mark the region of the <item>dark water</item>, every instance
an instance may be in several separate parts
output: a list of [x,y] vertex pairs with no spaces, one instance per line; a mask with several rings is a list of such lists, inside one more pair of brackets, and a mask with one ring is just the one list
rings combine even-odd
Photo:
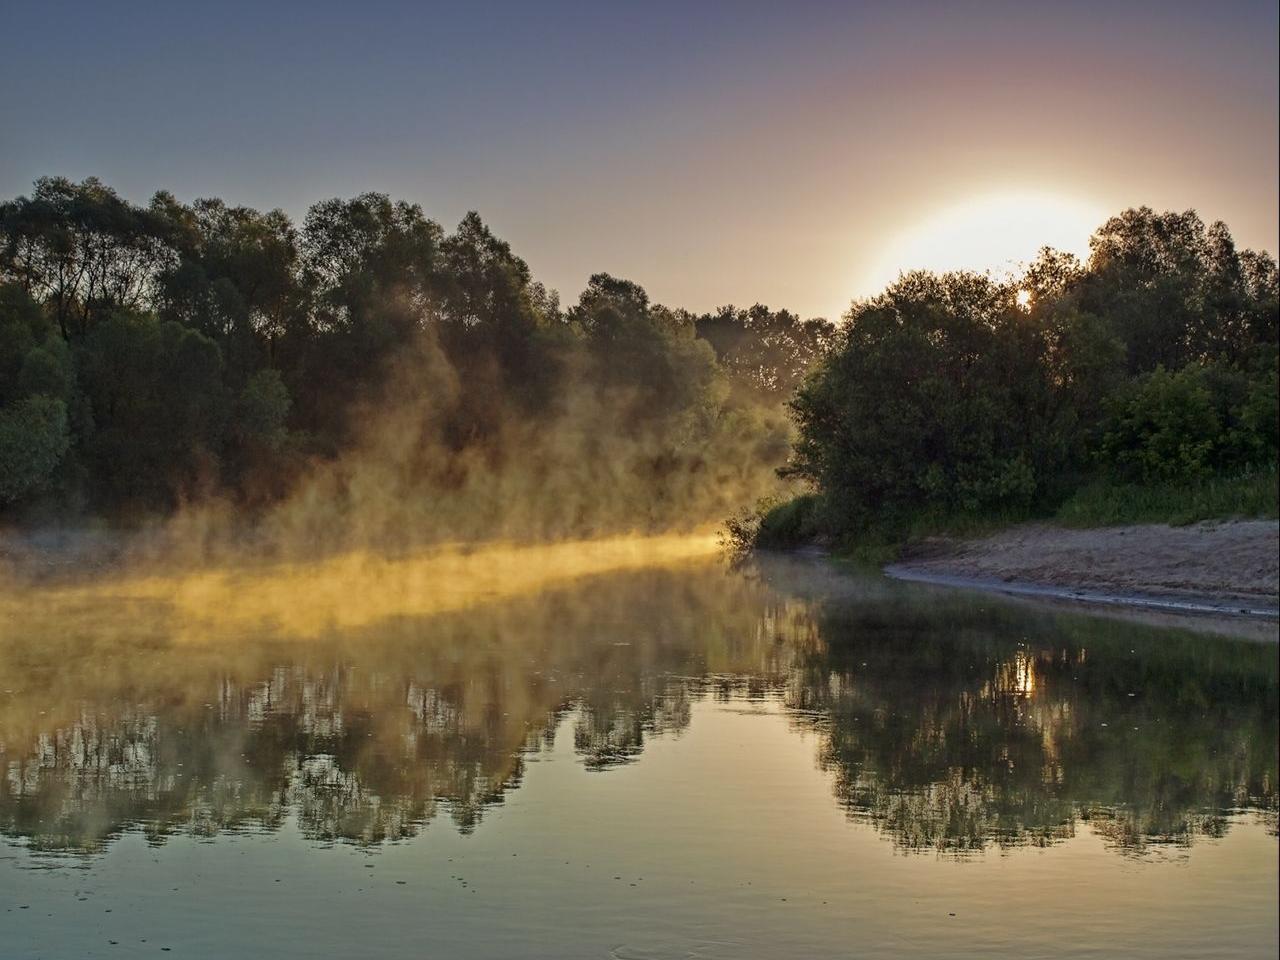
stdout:
[[227,631],[183,627],[162,600],[99,596],[68,606],[29,597],[26,617],[0,628],[0,956],[397,957],[1256,957],[1277,955],[1277,647],[918,587],[836,576],[818,564],[772,563],[737,573],[709,563],[604,575],[442,613],[382,614],[298,631],[236,615]]

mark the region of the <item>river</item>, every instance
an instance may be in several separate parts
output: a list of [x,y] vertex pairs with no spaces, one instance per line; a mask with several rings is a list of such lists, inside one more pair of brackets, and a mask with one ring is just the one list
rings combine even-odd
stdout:
[[458,551],[443,560],[397,559],[11,589],[0,608],[0,956],[728,958],[851,957],[1259,957],[1277,952],[1277,752],[1280,688],[1275,645],[1098,617],[1019,601],[835,572],[820,561],[768,559],[734,569],[706,551],[665,546],[645,554],[606,545],[585,565],[553,553]]

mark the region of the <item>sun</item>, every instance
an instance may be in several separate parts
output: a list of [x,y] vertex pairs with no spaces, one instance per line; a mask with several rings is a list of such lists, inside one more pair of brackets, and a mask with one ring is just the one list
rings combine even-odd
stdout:
[[1089,236],[1107,219],[1103,207],[1083,199],[1049,192],[1024,191],[983,194],[960,201],[892,236],[860,280],[857,295],[870,296],[879,292],[904,272],[918,268],[938,272],[957,270],[988,272],[997,277],[1016,275],[1045,245],[1086,258]]

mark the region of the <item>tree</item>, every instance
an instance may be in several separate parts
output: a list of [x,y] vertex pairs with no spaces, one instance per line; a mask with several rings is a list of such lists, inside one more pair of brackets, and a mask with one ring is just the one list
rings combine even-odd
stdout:
[[1106,319],[1126,346],[1128,371],[1132,374],[1149,372],[1160,366],[1173,371],[1192,361],[1220,359],[1241,363],[1253,342],[1276,342],[1275,261],[1263,254],[1237,251],[1226,226],[1219,222],[1208,229],[1194,211],[1158,214],[1145,207],[1129,210],[1107,221],[1091,239],[1090,268],[1077,287],[1082,308]]
[[972,511],[1002,505],[1026,505],[1035,498],[1060,455],[1061,440],[1052,427],[1049,386],[1040,363],[1044,340],[1015,300],[1016,289],[971,273],[936,275],[918,272],[905,275],[882,295],[851,307],[831,349],[790,402],[800,432],[787,473],[813,482],[822,491],[835,526],[845,534],[877,522],[891,525],[920,509]]
[[790,396],[831,340],[834,330],[830,323],[820,318],[804,321],[787,310],[773,311],[763,305],[757,305],[741,311],[727,305],[715,313],[698,317],[696,323],[697,335],[711,344],[721,365],[732,378],[766,398],[783,399]]
[[27,397],[17,403],[0,408],[0,503],[14,501],[41,488],[49,479],[69,449],[70,439],[66,405],[61,399],[40,394]]
[[71,435],[68,408],[74,388],[74,374],[69,350],[39,306],[18,284],[0,284],[0,502],[13,502],[46,486],[70,449]]
[[291,334],[305,338],[309,323],[305,293],[300,284],[301,262],[298,235],[286,215],[278,210],[263,214],[246,207],[229,207],[219,199],[201,200],[186,208],[162,192],[152,201],[152,209],[169,222],[178,250],[178,260],[160,274],[155,307],[161,318],[174,320],[195,328],[221,345],[231,379],[241,385],[261,364],[275,358],[281,341]]
[[704,429],[720,392],[719,374],[711,345],[697,338],[692,315],[650,304],[648,296],[640,285],[602,273],[593,275],[577,304],[569,313],[570,322],[583,333],[591,359],[594,381],[617,396],[624,423],[635,428],[655,428],[676,416],[686,413],[685,428]]
[[49,304],[64,337],[83,336],[91,326],[119,308],[132,309],[146,305],[160,271],[173,264],[175,256],[164,217],[131,204],[93,177],[76,184],[58,176],[38,179],[31,197],[21,197],[0,205],[0,276],[14,279],[35,299]]
[[222,379],[222,360],[217,344],[199,332],[172,321],[158,321],[146,315],[119,313],[92,329],[79,352],[81,380],[91,412],[94,428],[85,441],[85,451],[103,500],[165,506],[216,483],[227,414],[227,395]]

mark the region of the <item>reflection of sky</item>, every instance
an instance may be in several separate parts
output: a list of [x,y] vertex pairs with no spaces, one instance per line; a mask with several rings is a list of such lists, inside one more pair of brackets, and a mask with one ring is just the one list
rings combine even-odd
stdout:
[[6,2],[0,76],[0,196],[17,195],[39,174],[99,175],[137,201],[163,186],[185,199],[211,194],[260,207],[282,206],[297,218],[313,200],[378,188],[412,200],[449,226],[477,207],[547,283],[573,300],[593,270],[606,270],[642,282],[658,301],[697,309],[761,300],[807,313],[836,314],[859,288],[888,240],[938,209],[992,190],[1060,191],[1107,210],[1143,203],[1226,219],[1243,245],[1277,249],[1277,15],[1275,3],[871,4],[842,3],[428,4],[401,2],[336,3],[108,4],[79,2]]
[[978,958],[1091,955],[1162,958],[1265,955],[1275,949],[1277,877],[1274,840],[1246,820],[1236,824],[1222,841],[1200,845],[1174,865],[1158,855],[1138,862],[1117,857],[1088,829],[1049,852],[1028,849],[963,861],[903,856],[830,803],[830,779],[812,763],[814,731],[798,742],[795,728],[778,705],[701,702],[681,737],[654,739],[643,762],[599,775],[579,764],[567,717],[553,746],[528,765],[523,785],[471,836],[436,828],[411,841],[380,847],[375,853],[309,843],[289,826],[277,833],[222,836],[213,844],[178,837],[154,848],[133,834],[91,861],[31,857],[0,840],[0,905],[15,905],[0,925],[0,952],[80,957],[115,949],[156,952],[170,946],[173,956],[374,957],[427,956],[470,957],[728,957],[923,956]]

